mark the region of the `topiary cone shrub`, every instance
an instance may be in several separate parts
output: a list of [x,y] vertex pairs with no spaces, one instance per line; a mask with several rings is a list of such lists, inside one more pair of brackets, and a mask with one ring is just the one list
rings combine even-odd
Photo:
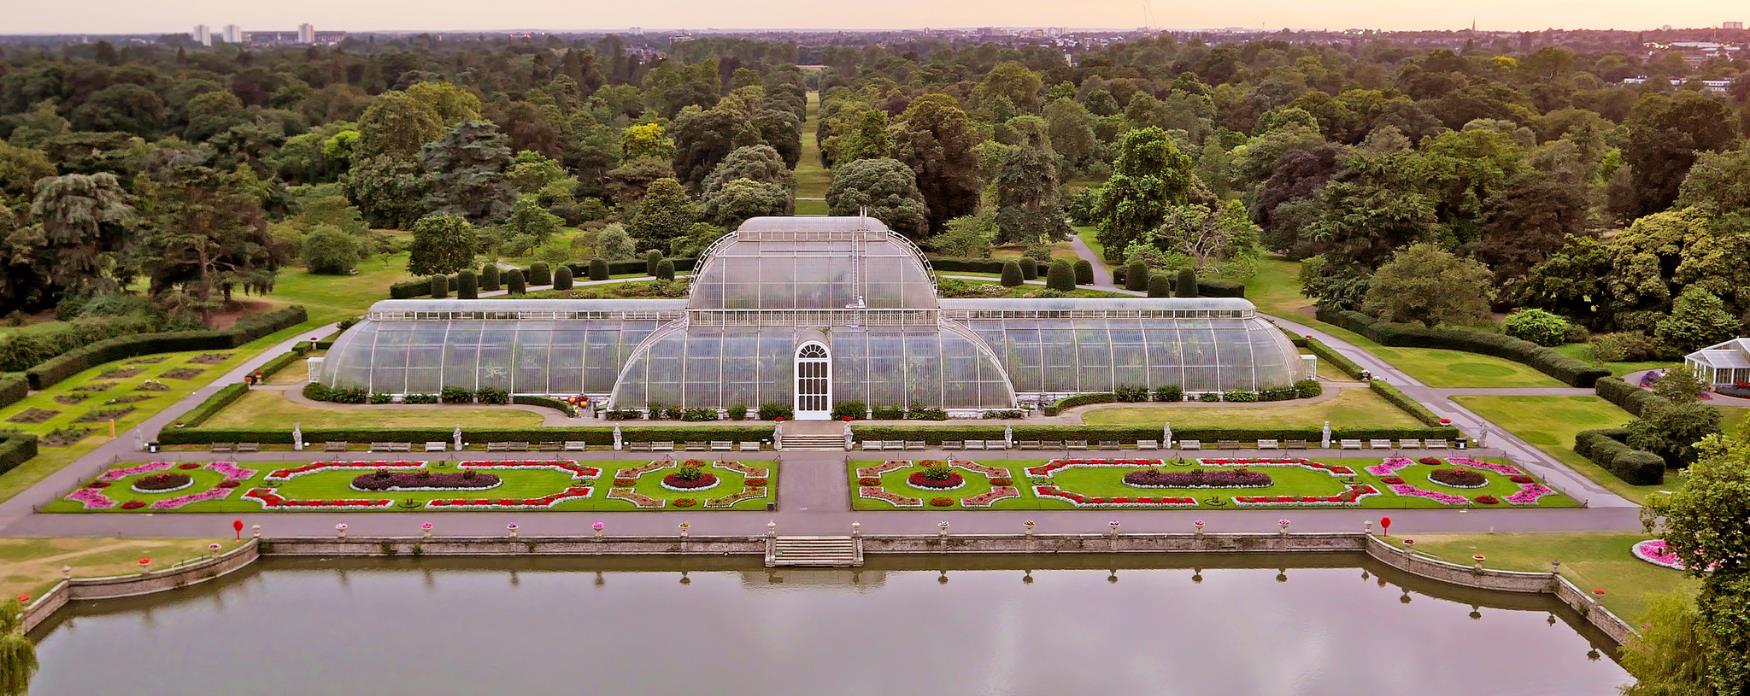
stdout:
[[589,278],[593,281],[604,281],[610,279],[610,272],[608,262],[603,259],[592,259],[589,265]]
[[1017,261],[1023,275],[1023,280],[1033,280],[1037,279],[1039,274],[1038,263],[1036,260],[1029,258],[1023,258]]
[[511,269],[506,274],[506,285],[510,294],[515,295],[519,295],[526,294],[527,286],[522,271],[518,269]]
[[1179,271],[1175,285],[1176,295],[1183,298],[1194,298],[1199,296],[1196,273],[1193,269],[1185,268]]
[[1147,296],[1153,298],[1166,298],[1172,296],[1172,281],[1170,277],[1164,274],[1151,274],[1148,279],[1147,284]]
[[550,269],[546,263],[542,262],[536,262],[530,266],[528,280],[529,284],[537,286],[551,285],[552,281]]
[[663,259],[663,255],[658,251],[653,249],[646,252],[645,257],[645,262],[646,266],[645,271],[647,275],[655,276],[657,272],[657,266]]
[[573,274],[569,267],[561,265],[554,273],[552,285],[555,290],[570,290],[573,286]]
[[1007,287],[1015,287],[1024,284],[1024,278],[1021,266],[1018,262],[1011,260],[1004,263],[1001,275],[1001,285]]
[[495,263],[488,263],[483,266],[480,276],[480,289],[484,291],[498,291],[500,284],[500,274],[499,269]]
[[1093,267],[1090,261],[1083,259],[1079,259],[1075,261],[1073,266],[1075,283],[1078,285],[1091,285],[1094,281]]
[[673,261],[665,258],[656,263],[653,274],[658,280],[673,280],[675,277],[675,270]]
[[430,290],[431,297],[435,299],[443,299],[448,297],[448,278],[439,274],[438,276],[432,276],[430,280],[431,285]]
[[1150,272],[1148,266],[1140,260],[1128,262],[1125,268],[1125,289],[1133,291],[1143,291],[1148,289],[1150,278]]
[[461,299],[478,299],[478,284],[476,274],[471,270],[463,270],[458,273],[457,280],[457,297]]
[[1064,292],[1069,292],[1075,290],[1075,275],[1072,265],[1066,260],[1057,260],[1052,263],[1048,272],[1046,284],[1047,288]]

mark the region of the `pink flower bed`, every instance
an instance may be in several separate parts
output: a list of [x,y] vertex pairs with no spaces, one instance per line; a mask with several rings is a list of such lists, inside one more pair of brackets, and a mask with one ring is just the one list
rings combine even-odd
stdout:
[[1446,459],[1451,464],[1481,469],[1508,476],[1521,475],[1522,471],[1511,465],[1487,462],[1460,456],[1456,456]]
[[1343,493],[1331,496],[1234,496],[1234,505],[1243,506],[1291,505],[1300,506],[1358,506],[1362,499],[1381,494],[1375,487],[1365,484],[1350,484]]
[[1504,498],[1508,503],[1516,505],[1535,505],[1542,497],[1555,494],[1554,490],[1540,483],[1527,483],[1519,485],[1521,490]]
[[151,508],[157,510],[175,509],[193,503],[226,498],[235,490],[234,488],[216,487],[202,492],[156,501],[150,504]]
[[81,487],[65,497],[69,500],[81,503],[85,509],[106,509],[114,507],[117,503],[112,498],[111,500],[101,488]]
[[267,476],[268,481],[282,481],[312,473],[331,470],[388,469],[417,469],[426,466],[424,461],[318,461],[308,464],[274,471]]
[[220,474],[226,481],[242,481],[255,476],[256,470],[240,467],[231,462],[217,461],[207,464],[205,468]]
[[1396,472],[1415,463],[1415,462],[1407,458],[1399,457],[1392,457],[1384,460],[1381,464],[1368,467],[1365,470],[1369,473],[1378,476],[1391,476],[1396,474]]
[[599,468],[581,465],[574,461],[529,460],[525,461],[462,461],[458,466],[464,469],[538,470],[549,470],[572,474],[574,478],[589,479],[598,478],[602,472]]
[[168,461],[155,461],[144,464],[128,467],[109,470],[100,475],[98,481],[111,482],[134,475],[171,469],[174,465]]
[[1661,539],[1654,539],[1637,543],[1632,548],[1632,553],[1638,558],[1649,563],[1670,569],[1682,571],[1687,568],[1670,548],[1667,542]]
[[561,492],[535,498],[513,499],[438,499],[430,501],[427,506],[432,508],[490,510],[526,510],[550,508],[567,500],[590,497],[591,487],[570,487]]
[[1410,484],[1388,484],[1392,491],[1396,494],[1406,496],[1427,498],[1446,505],[1459,505],[1471,502],[1467,497],[1422,489]]
[[880,486],[859,486],[858,491],[859,497],[874,500],[881,500],[897,507],[921,507],[923,503],[921,499],[899,495],[888,491]]

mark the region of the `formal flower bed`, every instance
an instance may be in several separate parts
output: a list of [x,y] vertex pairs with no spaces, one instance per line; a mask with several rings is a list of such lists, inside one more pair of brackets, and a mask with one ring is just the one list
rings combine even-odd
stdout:
[[1456,465],[1480,469],[1507,476],[1523,475],[1522,471],[1516,467],[1511,465],[1483,461],[1460,456],[1455,456],[1447,459],[1448,463]]
[[1429,479],[1438,484],[1454,488],[1469,489],[1484,488],[1488,483],[1487,478],[1479,472],[1463,469],[1441,468],[1429,472]]
[[1305,506],[1358,506],[1363,499],[1381,494],[1374,486],[1367,484],[1349,484],[1342,493],[1331,496],[1234,496],[1234,503],[1239,506],[1259,506],[1282,505]]
[[1334,477],[1355,476],[1355,471],[1351,467],[1340,465],[1333,465],[1301,458],[1206,458],[1196,460],[1200,464],[1207,466],[1275,467],[1298,467],[1323,472]]
[[1531,482],[1522,482],[1519,491],[1506,497],[1508,503],[1516,505],[1537,505],[1540,499],[1546,496],[1555,495],[1556,491],[1542,484]]
[[152,474],[139,478],[131,484],[130,489],[137,493],[152,494],[167,493],[181,490],[191,487],[194,483],[192,477],[186,474],[170,472]]
[[1043,465],[1029,467],[1026,471],[1029,476],[1047,477],[1060,470],[1071,467],[1082,466],[1146,468],[1158,467],[1163,463],[1158,459],[1135,459],[1117,458],[1115,459],[1054,459]]
[[315,473],[339,470],[375,470],[379,469],[400,470],[413,470],[425,468],[427,462],[419,461],[319,461],[294,467],[276,470],[270,473],[266,478],[269,482],[280,482]]
[[592,491],[591,487],[568,487],[564,491],[541,497],[515,499],[511,498],[495,499],[438,499],[429,501],[428,507],[438,509],[505,510],[524,510],[549,508],[567,500],[590,497]]
[[272,489],[264,488],[253,488],[244,493],[243,499],[260,503],[264,509],[275,510],[330,510],[353,509],[384,508],[391,506],[393,501],[385,499],[290,499],[280,495]]
[[1370,466],[1365,469],[1368,473],[1378,476],[1393,476],[1400,470],[1408,467],[1415,463],[1411,459],[1400,457],[1392,457],[1384,460],[1381,464]]
[[600,476],[602,470],[596,467],[581,465],[574,461],[548,460],[526,460],[522,461],[464,461],[458,464],[460,469],[525,471],[534,470],[549,470],[567,473],[578,479],[594,479]]
[[1407,483],[1387,484],[1394,494],[1405,496],[1426,498],[1447,505],[1462,505],[1471,502],[1468,497],[1423,489]]
[[661,482],[662,487],[669,490],[686,492],[710,489],[718,485],[719,480],[716,475],[703,470],[703,463],[696,460],[689,460],[679,466],[676,472],[665,475]]
[[167,461],[155,461],[134,466],[111,469],[102,473],[97,479],[102,482],[113,482],[127,477],[150,472],[169,470],[175,465],[171,462]]
[[1268,474],[1243,468],[1235,470],[1217,470],[1163,471],[1155,469],[1147,469],[1130,472],[1122,479],[1126,485],[1139,488],[1260,488],[1272,486],[1274,482]]
[[1044,498],[1068,501],[1076,508],[1145,507],[1193,507],[1198,505],[1196,498],[1186,497],[1154,496],[1086,496],[1077,492],[1063,490],[1055,486],[1047,484],[1034,486],[1035,495]]
[[149,506],[155,510],[167,510],[176,509],[194,503],[227,498],[236,489],[232,487],[217,487],[186,495],[152,502]]
[[920,469],[908,475],[907,481],[912,487],[937,491],[955,490],[964,487],[966,483],[964,476],[953,471],[950,465],[938,460],[924,460],[919,463]]
[[396,491],[467,490],[482,490],[498,487],[502,482],[499,476],[470,470],[454,473],[436,473],[423,469],[415,472],[381,470],[354,478],[349,486],[355,490],[370,492]]
[[77,489],[67,496],[66,499],[80,503],[86,510],[114,508],[118,503],[109,497],[101,488],[88,486]]
[[1686,567],[1671,549],[1668,543],[1661,539],[1654,539],[1640,542],[1631,547],[1634,556],[1646,562],[1662,567],[1681,571],[1686,570]]

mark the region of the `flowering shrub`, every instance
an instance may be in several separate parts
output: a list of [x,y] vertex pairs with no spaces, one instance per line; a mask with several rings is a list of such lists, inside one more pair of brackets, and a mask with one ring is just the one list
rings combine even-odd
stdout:
[[953,499],[946,497],[937,497],[930,499],[929,504],[935,507],[951,507],[954,503]]
[[1437,469],[1429,473],[1430,480],[1443,485],[1458,488],[1479,488],[1487,485],[1487,478],[1479,472],[1462,469]]
[[1146,469],[1128,473],[1123,478],[1124,483],[1131,486],[1146,488],[1219,488],[1268,487],[1274,483],[1268,474],[1247,469],[1227,470],[1216,470],[1162,471],[1154,469]]
[[1494,505],[1500,503],[1499,499],[1494,496],[1488,495],[1481,495],[1483,496],[1478,496],[1474,499],[1476,503],[1487,505]]
[[356,477],[351,483],[352,489],[364,491],[444,490],[469,490],[493,488],[501,484],[501,478],[495,475],[468,471],[457,473],[435,473],[421,469],[417,472],[395,472],[381,471]]

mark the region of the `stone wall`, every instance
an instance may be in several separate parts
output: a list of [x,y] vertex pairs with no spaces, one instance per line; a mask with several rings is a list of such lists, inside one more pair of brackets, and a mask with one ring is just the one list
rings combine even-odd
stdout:
[[1361,534],[1266,534],[1137,534],[1031,535],[1023,534],[951,535],[863,536],[864,553],[934,553],[949,552],[1006,554],[1021,553],[1198,553],[1256,552],[1267,553],[1296,552],[1362,552],[1364,541]]
[[252,540],[224,554],[165,569],[136,574],[94,578],[75,578],[63,580],[24,611],[24,630],[29,632],[70,601],[117,598],[149,594],[180,588],[209,581],[247,567],[260,557],[258,542]]

